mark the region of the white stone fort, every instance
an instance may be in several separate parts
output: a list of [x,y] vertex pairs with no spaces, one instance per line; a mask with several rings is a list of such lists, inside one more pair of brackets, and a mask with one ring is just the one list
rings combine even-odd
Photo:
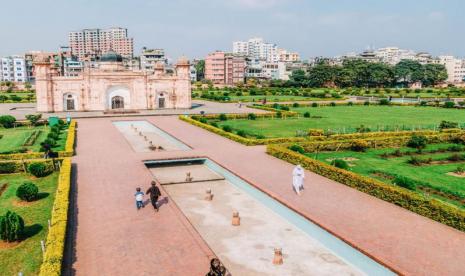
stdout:
[[189,70],[189,61],[184,58],[178,60],[173,74],[166,73],[163,63],[156,65],[153,72],[129,70],[123,66],[122,57],[114,52],[110,52],[102,56],[95,69],[87,66],[79,76],[71,77],[60,76],[53,68],[49,59],[40,57],[34,61],[36,80],[37,112],[89,111],[100,111],[109,112],[146,110],[186,108],[191,108],[191,84]]

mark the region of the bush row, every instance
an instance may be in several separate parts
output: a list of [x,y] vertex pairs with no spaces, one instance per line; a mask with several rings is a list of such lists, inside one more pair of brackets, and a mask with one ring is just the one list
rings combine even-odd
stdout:
[[[44,165],[40,169],[46,172],[53,171],[54,167],[53,160],[49,159],[30,159],[28,160],[16,160],[0,161],[0,174],[7,174],[25,172],[30,172],[34,174],[35,176],[35,169],[29,170],[30,166],[33,164],[39,163]],[[38,172],[40,170],[38,169],[37,169]],[[34,166],[31,167],[35,167],[35,164]],[[37,173],[40,174],[40,172]]]
[[333,180],[378,198],[397,205],[416,213],[450,226],[465,232],[465,211],[459,209],[445,204],[435,199],[427,198],[415,192],[396,186],[387,184],[372,178],[361,176],[346,170],[340,169],[292,151],[280,145],[267,145],[267,153],[278,158],[293,164],[300,164],[306,169]]
[[[75,135],[76,129],[76,122],[72,120],[68,128],[68,134],[67,139],[65,145],[65,150],[63,151],[58,152],[60,158],[61,157],[69,157],[73,156],[74,152]],[[44,154],[39,152],[33,152],[31,153],[20,153],[4,154],[0,154],[0,160],[13,160],[34,159],[38,159],[42,158]]]
[[64,251],[65,244],[65,240],[68,218],[69,196],[71,181],[71,160],[69,157],[64,159],[61,168],[59,176],[55,199],[52,210],[51,225],[47,236],[46,249],[40,271],[39,276],[57,276],[61,275],[61,271]]

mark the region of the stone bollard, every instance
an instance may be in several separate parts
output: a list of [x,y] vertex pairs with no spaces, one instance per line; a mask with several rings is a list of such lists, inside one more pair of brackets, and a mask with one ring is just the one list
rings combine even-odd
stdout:
[[144,136],[144,140],[147,141],[148,141],[148,140],[147,136]]
[[283,260],[282,249],[280,248],[276,248],[274,249],[274,253],[273,264],[276,265],[281,265],[283,264]]
[[213,195],[211,189],[207,189],[206,191],[205,200],[210,201],[212,201],[213,197]]
[[233,211],[232,221],[232,225],[234,226],[238,226],[240,225],[240,221],[239,212],[237,211]]
[[193,178],[192,176],[191,178],[191,174],[192,173],[188,172],[186,174],[186,180],[184,181],[188,182],[192,182]]
[[139,136],[143,136],[142,132],[140,130],[139,135]]

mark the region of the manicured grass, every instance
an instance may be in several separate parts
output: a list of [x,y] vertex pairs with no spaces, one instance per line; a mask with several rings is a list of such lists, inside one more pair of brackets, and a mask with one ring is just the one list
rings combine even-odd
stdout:
[[[448,175],[446,174],[453,171],[459,166],[464,166],[465,162],[448,164],[416,166],[407,163],[411,156],[407,156],[388,158],[381,158],[380,155],[386,152],[391,153],[396,149],[371,149],[364,152],[345,151],[337,152],[333,152],[307,153],[306,155],[310,157],[330,164],[333,159],[346,159],[350,165],[350,171],[366,176],[375,178],[387,183],[392,183],[392,180],[377,176],[372,174],[373,171],[381,171],[386,173],[404,176],[417,181],[429,183],[433,187],[446,191],[457,192],[465,194],[465,178]],[[431,157],[433,160],[442,159],[453,154],[452,152],[431,154],[426,152],[418,158],[427,158]],[[446,148],[453,144],[437,144],[433,145],[428,145],[425,151],[437,148]],[[465,203],[453,202],[456,205],[465,209]],[[408,150],[413,151],[413,149],[401,148],[402,152]],[[442,198],[448,202],[452,202],[447,199]],[[352,162],[350,158],[356,158]],[[459,153],[464,155],[464,152]]]
[[[5,243],[0,243],[0,275],[16,275],[21,271],[25,275],[37,275],[42,261],[42,254],[40,244],[41,239],[45,241],[48,230],[48,220],[50,218],[57,185],[58,173],[54,173],[46,177],[37,179],[27,174],[20,174],[0,175],[0,186],[4,183],[8,183],[8,187],[0,197],[0,215],[4,215],[7,209],[15,212],[22,216],[25,222],[26,239],[12,247],[5,247]],[[25,181],[32,181],[38,186],[41,199],[30,203],[22,203],[16,196],[16,188]]]
[[[0,153],[5,152],[18,150],[22,148],[26,148],[29,150],[36,152],[40,150],[40,143],[46,139],[50,129],[48,126],[42,126],[32,127],[22,126],[24,127],[8,128],[0,128],[0,135],[4,135],[0,140]],[[35,130],[41,130],[41,133],[33,145],[24,147],[22,146],[25,141],[31,134]],[[58,142],[58,146],[54,148],[55,151],[59,151],[64,149],[67,133],[65,128],[60,135]]]
[[[421,127],[422,128],[432,128],[444,120],[465,124],[465,110],[428,107],[400,106],[355,106],[343,106],[307,107],[291,108],[291,111],[299,112],[302,116],[300,118],[274,119],[240,120],[230,120],[218,123],[220,127],[227,125],[231,127],[235,130],[242,130],[251,135],[263,135],[268,138],[281,137],[291,137],[296,135],[297,131],[306,131],[309,129],[321,129],[348,133],[355,132],[357,127],[361,125],[368,127],[373,131],[382,130],[409,129]],[[304,112],[309,112],[312,118],[303,118]]]

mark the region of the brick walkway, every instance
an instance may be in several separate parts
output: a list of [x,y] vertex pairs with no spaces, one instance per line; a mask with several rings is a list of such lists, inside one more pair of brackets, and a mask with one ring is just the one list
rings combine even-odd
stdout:
[[77,166],[78,199],[76,260],[73,266],[79,275],[121,275],[136,271],[138,275],[155,271],[157,275],[169,275],[174,271],[181,275],[183,271],[189,271],[189,275],[204,275],[211,252],[177,208],[170,202],[156,215],[146,208],[140,214],[135,212],[132,197],[134,186],[145,185],[150,179],[150,175],[140,160],[187,156],[207,156],[252,183],[279,197],[285,203],[399,272],[412,275],[465,275],[465,234],[461,232],[307,171],[306,190],[302,197],[295,196],[290,187],[292,165],[267,155],[262,147],[247,147],[183,122],[174,117],[151,117],[146,119],[195,149],[187,152],[139,153],[133,152],[122,136],[112,125],[110,119],[88,119],[79,121],[78,142],[78,155],[73,159]]

